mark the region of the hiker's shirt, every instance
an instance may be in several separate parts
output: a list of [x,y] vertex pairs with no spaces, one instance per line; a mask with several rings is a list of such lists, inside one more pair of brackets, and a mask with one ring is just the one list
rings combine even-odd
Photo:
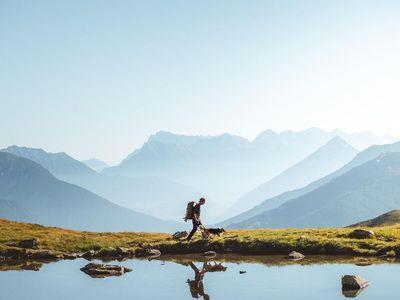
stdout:
[[194,206],[193,211],[194,220],[198,222],[199,223],[201,223],[200,218],[200,213],[201,213],[200,209],[201,205],[198,203]]

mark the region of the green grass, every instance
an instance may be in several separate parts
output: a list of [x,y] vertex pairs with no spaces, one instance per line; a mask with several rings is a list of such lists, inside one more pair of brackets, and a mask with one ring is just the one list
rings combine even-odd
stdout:
[[0,249],[14,248],[21,240],[34,237],[39,239],[39,249],[51,250],[66,253],[73,253],[118,246],[131,248],[135,248],[142,244],[151,244],[159,248],[163,253],[170,254],[199,253],[209,250],[214,250],[221,253],[256,254],[286,254],[290,251],[295,250],[307,254],[323,254],[373,256],[385,255],[389,251],[393,256],[393,252],[400,244],[400,226],[378,227],[373,229],[376,234],[376,238],[366,239],[352,239],[347,236],[354,228],[293,229],[229,230],[224,236],[214,238],[208,243],[202,240],[198,234],[191,242],[178,242],[172,239],[169,234],[159,233],[139,233],[135,232],[105,233],[83,232],[43,226],[34,224],[22,223],[0,219]]

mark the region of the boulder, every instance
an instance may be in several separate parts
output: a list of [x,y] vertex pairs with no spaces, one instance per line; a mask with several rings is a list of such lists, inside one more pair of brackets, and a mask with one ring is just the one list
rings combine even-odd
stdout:
[[118,256],[126,257],[130,257],[134,255],[135,253],[135,251],[131,249],[122,247],[120,247],[119,246],[115,248],[115,250]]
[[131,269],[121,266],[115,265],[99,264],[93,263],[89,263],[84,267],[80,269],[83,272],[94,278],[102,278],[110,276],[120,276],[128,272],[132,271]]
[[79,258],[79,254],[75,253],[70,254],[68,253],[63,253],[62,256],[63,259],[68,260],[73,260],[77,258]]
[[43,260],[48,261],[59,260],[63,259],[63,254],[58,252],[47,250],[29,250],[31,251],[27,251],[26,256],[27,258],[37,260]]
[[351,291],[358,290],[364,288],[370,284],[370,283],[361,277],[357,275],[344,275],[341,280],[342,282],[342,290],[347,291]]
[[94,254],[94,257],[101,258],[113,258],[118,256],[118,254],[115,248],[109,247],[107,248],[103,248],[98,251]]
[[362,229],[355,229],[348,235],[350,238],[361,239],[374,238],[375,236],[375,235],[374,231],[370,230]]
[[208,252],[204,252],[204,256],[215,256],[218,254],[214,251],[206,251]]
[[172,236],[173,239],[178,240],[184,238],[188,235],[188,232],[186,231],[177,231],[179,232],[175,232]]
[[37,248],[39,240],[35,238],[31,238],[23,240],[18,243],[18,247],[24,248],[31,249]]
[[89,260],[93,258],[97,255],[98,252],[94,250],[90,250],[82,254],[82,257],[86,259],[90,259]]
[[287,257],[288,258],[294,260],[300,260],[304,258],[305,256],[301,253],[294,251],[293,251],[289,253]]
[[145,246],[144,247],[136,249],[135,254],[135,256],[140,257],[157,257],[161,255],[161,251],[160,250]]

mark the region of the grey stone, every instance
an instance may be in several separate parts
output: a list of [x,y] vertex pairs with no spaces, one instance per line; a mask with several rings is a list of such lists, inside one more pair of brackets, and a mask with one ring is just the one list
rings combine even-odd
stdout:
[[26,239],[19,242],[18,245],[19,247],[23,248],[32,249],[37,248],[39,240],[35,238],[29,238],[31,239]]
[[90,250],[82,254],[82,257],[87,259],[91,259],[95,257],[96,256],[98,252],[94,250]]
[[131,269],[121,266],[115,265],[99,264],[93,263],[89,263],[84,267],[80,269],[83,272],[94,278],[102,278],[110,276],[120,276],[128,272],[132,271]]
[[184,238],[188,235],[188,232],[186,231],[177,231],[179,232],[175,232],[172,236],[172,238],[178,240]]
[[161,251],[160,250],[148,247],[142,247],[144,248],[140,248],[136,249],[135,254],[135,256],[140,257],[157,257],[161,255]]
[[357,275],[344,275],[341,280],[342,282],[342,290],[348,291],[351,290],[358,290],[364,288],[370,284],[370,283],[361,277]]
[[289,253],[287,257],[288,258],[294,260],[300,260],[304,258],[305,257],[302,253],[294,251],[293,251]]
[[375,235],[374,231],[370,230],[362,229],[354,229],[348,236],[351,238],[361,239],[374,238],[375,236]]
[[62,255],[63,259],[68,260],[73,260],[79,257],[79,254],[75,253],[70,254],[68,253],[63,253]]

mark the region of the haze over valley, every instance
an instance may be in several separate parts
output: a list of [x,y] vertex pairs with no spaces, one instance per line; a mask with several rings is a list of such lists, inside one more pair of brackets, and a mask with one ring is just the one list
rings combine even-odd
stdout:
[[[300,132],[289,131],[278,133],[268,130],[264,131],[252,141],[230,134],[224,134],[216,136],[190,136],[161,131],[153,135],[139,148],[133,151],[116,166],[108,166],[96,160],[81,162],[63,152],[51,153],[45,150],[13,145],[0,150],[36,163],[59,181],[51,180],[57,184],[66,183],[62,186],[79,187],[93,198],[105,203],[105,199],[118,205],[121,212],[125,208],[125,213],[137,214],[139,221],[134,220],[114,226],[108,230],[136,228],[155,231],[155,227],[146,222],[146,216],[157,218],[160,230],[183,226],[182,221],[186,203],[204,196],[209,200],[204,208],[205,220],[208,224],[221,222],[227,226],[240,227],[264,226],[260,219],[265,213],[282,205],[293,198],[305,195],[317,187],[327,184],[331,179],[360,164],[359,159],[377,147],[384,149],[391,149],[396,146],[370,146],[376,144],[383,144],[396,139],[388,137],[380,138],[367,132],[352,134],[339,131],[329,132],[314,127]],[[90,229],[99,228],[95,221],[82,224],[71,222],[52,223],[54,220],[43,217],[54,214],[51,210],[38,215],[29,213],[31,208],[23,205],[24,199],[13,197],[11,191],[9,196],[6,192],[0,197],[5,200],[3,214],[11,219],[40,222],[42,217],[45,223],[51,225],[64,225],[69,228]],[[41,207],[48,197],[48,189],[54,191],[50,183],[47,188],[41,184],[42,190],[36,190],[34,202]],[[5,173],[1,180],[9,180],[7,176],[12,176],[14,181],[22,186],[22,190],[30,194],[31,185],[12,174]],[[70,203],[67,188],[62,188],[56,196]],[[279,223],[264,223],[268,227],[286,227],[286,220]],[[380,151],[376,149],[376,154],[362,160],[362,163],[374,158]],[[320,226],[319,222],[310,220],[309,226]],[[343,220],[337,224],[333,220],[331,226],[342,226]],[[369,215],[361,215],[354,222],[366,217],[373,217]],[[286,211],[283,215],[295,221]],[[289,222],[288,227],[297,225]],[[350,217],[348,224],[354,221]]]

